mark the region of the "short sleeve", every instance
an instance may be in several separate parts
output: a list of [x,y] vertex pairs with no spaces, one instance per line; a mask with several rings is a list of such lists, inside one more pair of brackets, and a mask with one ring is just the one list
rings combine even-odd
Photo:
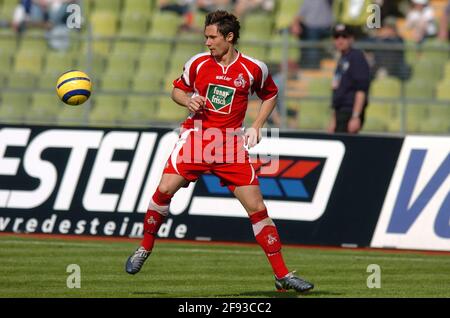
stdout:
[[257,96],[263,101],[268,100],[274,97],[278,94],[278,88],[274,82],[272,77],[269,73],[261,89],[256,91]]

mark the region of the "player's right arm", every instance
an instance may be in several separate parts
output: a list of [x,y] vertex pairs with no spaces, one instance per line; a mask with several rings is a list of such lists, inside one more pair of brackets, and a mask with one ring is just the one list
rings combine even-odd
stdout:
[[191,97],[189,93],[179,88],[175,87],[174,88],[172,92],[172,99],[178,104],[189,109],[189,111],[194,113],[201,112],[204,106],[206,101],[205,97],[197,95],[198,96],[193,96]]

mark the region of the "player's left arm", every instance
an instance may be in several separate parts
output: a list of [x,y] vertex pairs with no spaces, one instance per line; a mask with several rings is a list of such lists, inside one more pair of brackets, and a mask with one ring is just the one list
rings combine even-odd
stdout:
[[277,99],[277,95],[271,98],[262,102],[260,109],[257,116],[255,120],[250,128],[246,130],[245,136],[246,141],[246,145],[250,148],[254,147],[260,141],[262,137],[261,132],[261,128],[263,128],[267,120],[273,111],[276,105]]

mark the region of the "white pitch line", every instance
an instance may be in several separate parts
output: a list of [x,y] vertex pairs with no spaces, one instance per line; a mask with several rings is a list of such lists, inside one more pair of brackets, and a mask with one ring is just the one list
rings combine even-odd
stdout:
[[93,243],[87,243],[89,242],[83,243],[62,242],[54,242],[34,241],[26,241],[6,240],[0,240],[0,244],[16,244],[37,245],[61,245],[77,247],[90,247],[88,246],[95,247],[104,247],[104,245],[97,244]]

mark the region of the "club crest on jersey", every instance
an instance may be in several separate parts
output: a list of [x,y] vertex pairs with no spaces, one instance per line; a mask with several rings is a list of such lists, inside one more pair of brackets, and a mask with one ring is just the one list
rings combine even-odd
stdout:
[[206,105],[209,110],[216,112],[225,114],[229,114],[231,111],[232,104],[234,97],[236,89],[231,87],[223,86],[224,85],[209,84],[206,95],[207,99]]
[[245,86],[247,82],[244,78],[242,73],[239,74],[237,79],[235,79],[234,84],[237,88],[241,87],[245,87]]

